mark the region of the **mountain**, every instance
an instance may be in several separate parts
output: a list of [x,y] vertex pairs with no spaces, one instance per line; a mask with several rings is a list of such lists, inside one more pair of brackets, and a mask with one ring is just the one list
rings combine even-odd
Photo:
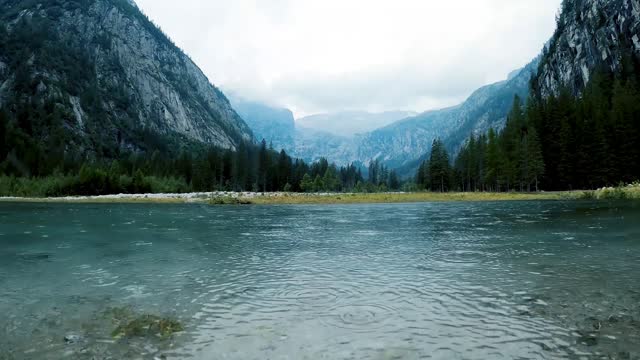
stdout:
[[272,144],[274,149],[279,150],[283,149],[290,155],[311,162],[316,161],[323,157],[339,164],[346,164],[354,160],[354,141],[353,137],[340,136],[327,132],[297,126],[292,113],[289,109],[269,105],[260,102],[246,100],[234,94],[229,97],[234,108],[250,127],[258,140],[264,139],[268,144]]
[[293,155],[310,162],[316,161],[321,158],[325,158],[340,165],[346,165],[359,160],[356,155],[358,140],[359,138],[340,136],[327,132],[297,127],[296,132],[294,148],[291,150]]
[[[567,180],[575,173],[568,170],[578,162],[584,173],[590,166],[600,169],[582,177],[594,182],[581,185],[587,188],[595,183],[605,184],[607,176],[617,180],[624,179],[624,169],[633,167],[635,150],[633,126],[621,120],[634,115],[623,115],[624,101],[633,98],[635,79],[640,71],[640,3],[636,0],[564,0],[560,14],[557,19],[557,29],[538,60],[527,66],[525,76],[521,72],[508,82],[518,81],[507,86],[486,105],[493,111],[486,116],[473,116],[451,133],[443,138],[449,150],[455,152],[471,133],[484,133],[490,127],[501,127],[504,123],[504,115],[511,105],[507,100],[516,92],[524,99],[532,94],[538,104],[551,107],[559,101],[564,105],[574,102],[573,106],[588,113],[595,101],[605,107],[616,103],[616,109],[609,109],[600,113],[587,115],[584,123],[560,125],[566,118],[548,118],[559,113],[571,113],[571,106],[547,115],[544,111],[532,110],[532,116],[542,122],[537,124],[547,171],[545,184],[550,188],[563,189],[584,181],[578,179]],[[586,147],[576,153],[589,158],[569,161],[571,154],[562,154],[561,147],[552,147],[566,139],[567,130],[582,134],[582,139],[591,139],[592,143],[581,144]],[[596,155],[588,152],[604,143],[607,149]],[[610,122],[604,115],[618,111],[618,119]],[[602,153],[613,159],[595,164]],[[418,164],[414,162],[404,166],[409,174]],[[617,139],[607,139],[606,131],[617,133]],[[564,115],[568,118],[586,116],[581,114]],[[558,129],[565,129],[565,139],[558,133]],[[531,77],[529,88],[533,93],[527,91],[527,77]],[[592,90],[583,93],[586,87]],[[620,162],[615,171],[616,161]],[[620,150],[620,146],[629,147]],[[596,74],[600,74],[595,82]]]
[[536,89],[542,96],[557,95],[562,87],[568,88],[574,95],[578,95],[598,69],[615,73],[621,72],[624,61],[632,60],[632,54],[640,55],[640,3],[636,0],[564,0],[561,15],[558,19],[556,31],[545,51],[536,82]]
[[233,109],[224,94],[215,87],[189,57],[177,47],[129,0],[58,0],[42,1],[20,0],[0,0],[0,106],[32,144],[59,142],[66,153],[91,157],[114,156],[121,151],[142,151],[159,148],[171,151],[190,143],[203,143],[234,150],[241,142],[254,140],[250,128]]
[[[430,149],[434,139],[440,137],[451,152],[456,152],[471,133],[482,133],[492,127],[499,128],[503,126],[515,95],[525,98],[529,89],[529,80],[538,68],[539,59],[536,59],[525,67],[510,74],[507,80],[485,86],[477,90],[462,104],[445,109],[430,111],[394,122],[389,125],[361,134],[357,134],[344,130],[347,135],[340,135],[336,127],[319,125],[325,120],[348,122],[358,116],[349,117],[347,113],[313,116],[296,121],[294,141],[283,147],[289,154],[311,161],[324,157],[342,165],[352,163],[367,164],[370,160],[379,159],[387,166],[400,169],[400,174],[407,176],[414,173],[421,160]],[[252,125],[252,129],[259,135],[271,122],[268,118],[257,113],[250,113],[242,106],[238,106],[238,111],[246,115],[246,121]],[[350,114],[369,114],[360,118],[386,118],[378,115],[364,112],[354,112]],[[300,125],[313,123],[317,129],[310,129]],[[288,139],[292,131],[289,126],[286,131],[281,129],[281,133],[286,133]],[[273,109],[264,109],[265,114],[274,113]],[[319,129],[333,128],[335,132],[320,130]],[[346,129],[353,125],[345,124],[341,128]],[[386,114],[400,115],[400,112],[391,112]],[[393,117],[386,117],[387,122]]]
[[416,113],[405,111],[390,111],[378,113],[374,113],[362,111],[347,111],[343,112],[329,113],[313,115],[297,119],[296,123],[300,127],[318,131],[323,131],[341,137],[348,137],[367,132],[380,128],[402,119],[416,115]]
[[246,122],[253,131],[258,141],[265,139],[268,143],[273,144],[274,149],[286,149],[289,153],[294,146],[296,128],[293,113],[288,109],[275,107],[257,102],[245,100],[239,97],[233,95],[229,97],[233,107],[236,111]]
[[388,166],[401,169],[400,173],[406,175],[414,173],[424,155],[430,150],[434,138],[441,138],[450,152],[456,152],[471,133],[481,133],[492,127],[502,127],[515,95],[526,97],[529,87],[530,78],[537,68],[539,61],[537,58],[521,70],[511,73],[508,80],[485,86],[477,90],[465,101],[459,105],[441,110],[429,111],[414,117],[403,120],[364,135],[360,142],[358,150],[358,158],[366,163],[369,159],[377,158],[384,161]]

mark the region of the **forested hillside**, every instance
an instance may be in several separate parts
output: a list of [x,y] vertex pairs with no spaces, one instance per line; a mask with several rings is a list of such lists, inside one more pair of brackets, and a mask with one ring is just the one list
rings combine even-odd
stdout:
[[543,56],[538,71],[532,79],[530,94],[524,107],[522,98],[516,97],[505,128],[499,131],[493,129],[480,136],[471,136],[451,166],[437,155],[440,147],[439,140],[434,143],[435,154],[423,163],[416,177],[420,187],[437,190],[458,189],[467,191],[482,190],[508,191],[513,190],[527,191],[533,189],[556,190],[590,189],[640,180],[640,44],[637,31],[640,27],[640,4],[621,0],[603,2],[598,0],[582,1],[566,0],[558,20],[558,28]]
[[231,107],[225,96],[213,86],[192,61],[179,49],[130,2],[125,0],[53,0],[45,2],[22,0],[5,0],[0,3],[0,114],[3,144],[0,154],[0,170],[5,174],[17,176],[45,176],[57,172],[76,171],[82,164],[157,152],[173,159],[198,143],[225,149],[235,149],[240,143],[253,141],[250,129]]

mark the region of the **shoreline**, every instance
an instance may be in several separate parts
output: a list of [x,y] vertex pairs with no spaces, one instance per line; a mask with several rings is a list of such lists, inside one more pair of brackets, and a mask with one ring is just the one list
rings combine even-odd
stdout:
[[0,203],[61,203],[116,204],[120,203],[179,204],[232,205],[281,205],[314,204],[320,205],[343,204],[410,203],[445,202],[484,202],[507,201],[541,201],[612,200],[640,200],[640,184],[635,184],[614,188],[604,188],[596,190],[583,190],[548,192],[511,192],[503,193],[481,192],[455,192],[447,193],[425,192],[350,193],[298,193],[276,192],[270,193],[217,191],[213,192],[175,193],[121,194],[94,196],[74,196],[41,198],[35,197],[0,197]]
[[270,193],[238,192],[199,192],[197,193],[171,194],[121,194],[94,196],[75,196],[42,198],[32,197],[0,197],[0,202],[8,203],[12,202],[21,203],[86,203],[90,204],[111,203],[188,204],[233,205],[267,205],[324,204],[405,203],[436,202],[453,202],[516,201],[539,200],[550,201],[569,200],[571,192],[509,193],[433,193],[429,192],[391,193],[286,193],[282,192]]

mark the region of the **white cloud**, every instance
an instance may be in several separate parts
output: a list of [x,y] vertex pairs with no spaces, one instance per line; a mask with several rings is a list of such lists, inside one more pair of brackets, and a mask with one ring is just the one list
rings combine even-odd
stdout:
[[184,0],[178,2],[166,0],[137,0],[138,5],[181,47],[190,55],[216,85],[247,97],[289,107],[299,115],[318,112],[356,109],[371,110],[392,110],[399,109],[419,111],[455,104],[481,85],[505,78],[510,71],[522,66],[535,57],[554,30],[556,13],[562,0],[458,0],[454,1],[412,0]]

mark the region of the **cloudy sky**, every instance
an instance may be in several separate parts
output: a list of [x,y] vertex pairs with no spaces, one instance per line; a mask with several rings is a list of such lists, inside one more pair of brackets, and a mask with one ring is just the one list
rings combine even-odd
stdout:
[[479,86],[504,79],[509,72],[526,64],[537,55],[554,30],[555,19],[561,0],[183,0],[136,0],[140,8],[192,57],[214,84],[227,91],[249,98],[292,109],[297,116],[345,110],[404,110],[421,111],[457,104]]

